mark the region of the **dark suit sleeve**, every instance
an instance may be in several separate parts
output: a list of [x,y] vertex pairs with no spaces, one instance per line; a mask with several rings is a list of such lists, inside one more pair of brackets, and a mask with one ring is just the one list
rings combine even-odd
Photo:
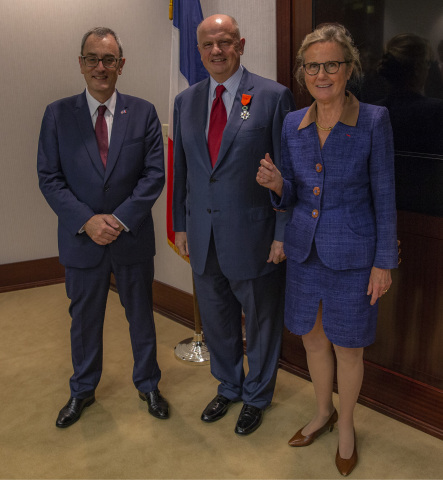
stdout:
[[59,149],[59,143],[56,119],[50,104],[46,109],[42,122],[41,130],[39,140],[37,160],[37,168],[40,188],[47,202],[57,215],[59,219],[72,235],[76,235],[81,228],[94,214],[90,207],[76,197],[71,190],[63,172],[61,165]]
[[186,187],[187,171],[186,156],[183,147],[181,134],[179,102],[176,97],[174,104],[173,127],[173,156],[174,160],[173,177],[173,200],[172,205],[173,227],[175,232],[186,232]]
[[[279,170],[281,170],[281,140],[283,123],[286,116],[289,112],[295,110],[295,104],[292,92],[288,89],[284,89],[279,99],[275,112],[272,129],[274,152],[274,156],[273,161]],[[285,225],[289,220],[291,215],[291,211],[284,212],[276,212],[276,220],[274,240],[283,241],[284,237]]]
[[155,202],[161,193],[165,182],[164,157],[163,140],[160,123],[155,108],[151,106],[146,125],[144,145],[144,167],[137,183],[132,192],[113,212],[116,217],[127,226],[132,233],[136,234],[138,230],[146,218],[150,213]]

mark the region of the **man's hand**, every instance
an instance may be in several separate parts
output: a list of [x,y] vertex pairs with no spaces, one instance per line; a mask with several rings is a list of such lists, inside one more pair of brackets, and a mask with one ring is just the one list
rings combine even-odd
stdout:
[[186,232],[175,232],[175,244],[179,251],[179,255],[184,256],[189,255],[188,247],[187,236]]
[[267,262],[269,263],[273,262],[273,263],[277,264],[285,260],[286,260],[286,256],[284,252],[283,246],[283,242],[278,241],[274,240],[271,246],[270,253]]
[[112,215],[106,214],[98,214],[90,218],[85,224],[83,228],[88,236],[96,243],[100,245],[106,245],[111,243],[116,240],[123,228],[123,227]]

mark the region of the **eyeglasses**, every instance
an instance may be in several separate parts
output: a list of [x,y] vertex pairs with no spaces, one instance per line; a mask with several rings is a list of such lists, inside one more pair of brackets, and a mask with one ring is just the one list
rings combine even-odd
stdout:
[[330,74],[334,74],[338,72],[341,64],[351,63],[348,61],[329,61],[322,63],[313,62],[302,65],[304,69],[307,74],[313,76],[318,74],[320,70],[322,64],[326,73]]
[[96,67],[99,63],[101,61],[104,67],[109,69],[116,68],[117,65],[121,58],[118,58],[118,59],[111,55],[106,55],[102,58],[98,58],[97,56],[93,55],[90,55],[86,56],[81,56],[84,62],[87,67]]

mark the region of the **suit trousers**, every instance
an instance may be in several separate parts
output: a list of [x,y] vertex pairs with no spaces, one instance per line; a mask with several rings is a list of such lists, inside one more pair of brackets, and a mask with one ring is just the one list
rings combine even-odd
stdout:
[[156,357],[156,336],[152,306],[152,285],[154,273],[153,257],[147,262],[130,265],[118,265],[113,260],[109,248],[105,247],[105,255],[98,266],[85,269],[66,267],[66,291],[71,302],[69,310],[72,319],[71,328],[71,350],[74,373],[70,380],[71,396],[79,398],[86,398],[95,390],[101,378],[103,359],[103,326],[111,273],[115,276],[118,293],[128,321],[134,361],[133,372],[133,381],[136,388],[145,393],[156,389],[161,376]]
[[[212,236],[204,273],[200,275],[194,274],[194,279],[204,335],[210,354],[211,373],[220,383],[217,392],[234,401],[240,401],[261,408],[267,407],[271,402],[275,386],[282,339],[285,283],[285,265],[281,264],[271,273],[260,277],[246,280],[239,280],[227,278],[220,269],[214,240]],[[246,343],[246,351],[249,369],[246,378],[243,366],[243,354],[242,309],[245,315]]]

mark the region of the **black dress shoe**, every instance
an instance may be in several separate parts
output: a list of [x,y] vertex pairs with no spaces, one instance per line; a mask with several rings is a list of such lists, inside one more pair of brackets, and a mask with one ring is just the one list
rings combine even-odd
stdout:
[[58,417],[56,421],[56,426],[60,428],[64,428],[68,427],[78,421],[84,408],[88,407],[95,402],[95,396],[94,394],[84,399],[82,399],[71,397],[67,403],[60,411]]
[[242,409],[237,422],[235,429],[235,433],[242,435],[247,435],[253,432],[261,425],[263,417],[264,410],[254,406],[245,404]]
[[169,418],[169,407],[168,403],[164,397],[160,393],[158,389],[145,393],[139,392],[139,396],[142,400],[147,402],[148,406],[148,410],[151,415],[157,418],[161,419],[165,419]]
[[214,398],[207,406],[204,410],[201,416],[201,420],[205,422],[214,422],[222,418],[227,412],[229,407],[233,402],[233,401],[218,393]]

